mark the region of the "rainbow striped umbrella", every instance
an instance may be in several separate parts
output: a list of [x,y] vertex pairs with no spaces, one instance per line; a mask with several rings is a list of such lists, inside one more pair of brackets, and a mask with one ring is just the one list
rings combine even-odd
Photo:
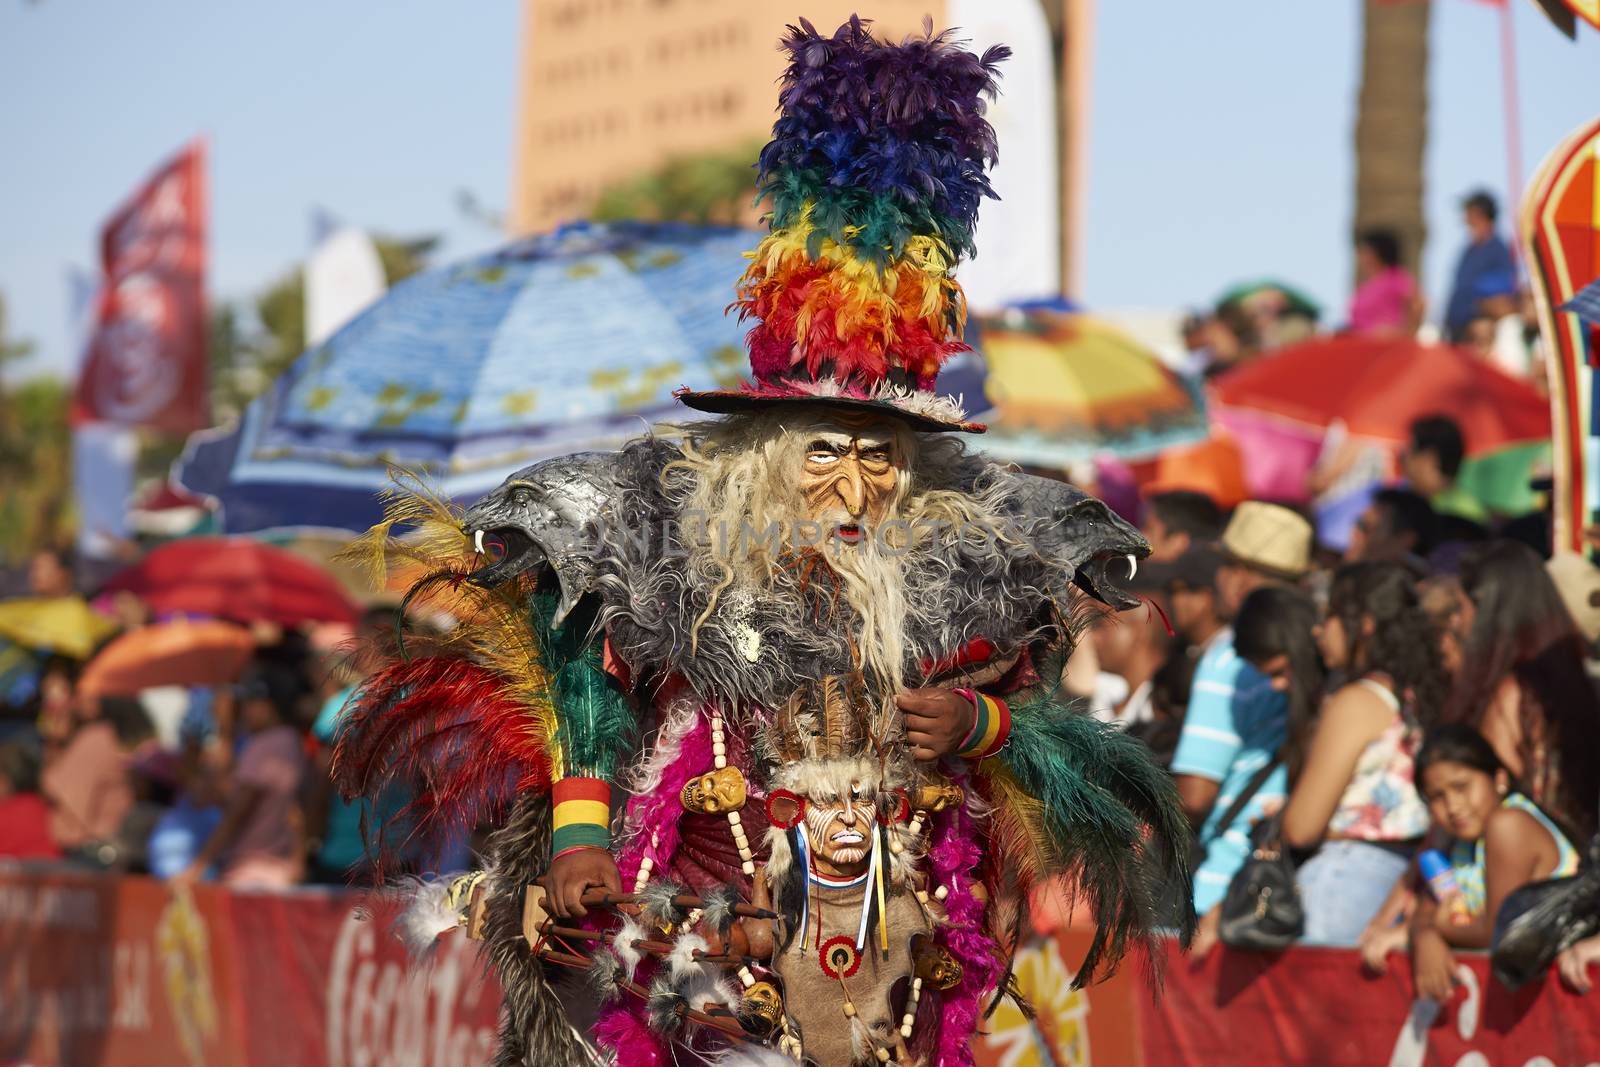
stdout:
[[1136,459],[1206,438],[1208,430],[1202,399],[1187,383],[1152,352],[1110,324],[1082,313],[1016,309],[977,320],[987,375],[982,389],[991,407],[974,417],[989,424],[989,432],[972,440],[972,446],[1000,460],[1038,465],[1062,466],[1100,455]]

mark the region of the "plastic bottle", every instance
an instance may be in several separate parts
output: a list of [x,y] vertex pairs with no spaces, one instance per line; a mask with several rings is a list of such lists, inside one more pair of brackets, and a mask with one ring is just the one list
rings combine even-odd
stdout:
[[1454,878],[1453,869],[1444,854],[1435,849],[1428,849],[1420,854],[1417,861],[1419,871],[1439,904],[1445,911],[1451,923],[1459,925],[1470,921],[1470,912],[1465,896]]

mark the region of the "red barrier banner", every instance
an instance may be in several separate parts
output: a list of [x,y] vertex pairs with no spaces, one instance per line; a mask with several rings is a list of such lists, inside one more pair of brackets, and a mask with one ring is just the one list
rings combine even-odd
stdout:
[[[444,938],[430,967],[414,971],[390,929],[392,904],[351,893],[308,891],[254,894],[203,886],[188,892],[146,879],[0,870],[0,1067],[482,1067],[493,1055],[499,988],[480,966],[477,944],[455,934]],[[1218,951],[1196,964],[1168,944],[1161,993],[1154,997],[1134,959],[1111,979],[1081,991],[1069,985],[1090,938],[1086,930],[1068,929],[1030,941],[1016,957],[1015,977],[1037,1014],[1030,1018],[1007,999],[996,1008],[973,1047],[980,1067],[1150,1067],[1221,1064],[1428,1067],[1594,1067],[1600,1064],[1600,994],[1586,998],[1565,991],[1554,977],[1512,995],[1489,979],[1484,957],[1462,957],[1457,998],[1442,1008],[1414,1000],[1404,959],[1386,977],[1363,977],[1355,952],[1301,947],[1273,955]]]
[[74,394],[73,415],[77,422],[97,421],[176,432],[188,432],[208,425],[207,321],[204,294],[206,215],[204,145],[196,141],[159,169],[106,224],[101,234],[102,281],[97,299],[96,322]]
[[1484,955],[1458,956],[1456,997],[1446,1006],[1414,999],[1407,960],[1396,955],[1386,976],[1364,974],[1353,950],[1298,946],[1278,955],[1219,950],[1197,965],[1170,950],[1163,994],[1158,1002],[1141,995],[1134,1002],[1146,1066],[1248,1062],[1254,1067],[1295,1064],[1359,1067],[1590,1067],[1600,1063],[1600,996],[1581,997],[1566,990],[1553,975],[1512,994],[1490,978]]
[[204,886],[187,891],[146,879],[0,871],[0,1065],[83,1067],[288,1067],[482,1067],[493,1053],[499,989],[481,970],[476,943],[446,936],[430,968],[413,971],[400,944],[389,932],[392,906],[356,894],[312,891],[251,894]]

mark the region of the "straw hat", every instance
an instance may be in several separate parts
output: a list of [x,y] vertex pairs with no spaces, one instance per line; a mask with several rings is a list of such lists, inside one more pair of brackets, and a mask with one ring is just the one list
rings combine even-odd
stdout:
[[1286,579],[1298,579],[1310,569],[1313,540],[1313,528],[1304,517],[1283,506],[1256,501],[1245,501],[1236,508],[1220,541],[1223,552],[1234,562]]

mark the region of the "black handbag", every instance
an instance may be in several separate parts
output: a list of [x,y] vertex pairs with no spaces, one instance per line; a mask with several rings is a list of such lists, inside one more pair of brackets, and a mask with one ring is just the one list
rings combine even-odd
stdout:
[[1235,876],[1221,905],[1219,936],[1223,943],[1233,947],[1271,951],[1286,948],[1303,934],[1305,915],[1295,875],[1295,865],[1281,839],[1281,814],[1258,822],[1251,832],[1252,852]]

